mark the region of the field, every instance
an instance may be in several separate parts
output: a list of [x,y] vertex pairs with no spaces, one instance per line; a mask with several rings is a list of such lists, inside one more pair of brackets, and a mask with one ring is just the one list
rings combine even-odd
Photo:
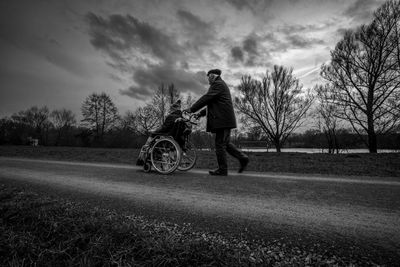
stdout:
[[[390,153],[370,154],[366,153],[354,154],[332,154],[320,153],[322,154],[296,153],[252,152],[248,154],[250,158],[250,163],[247,170],[258,172],[291,173],[316,174],[351,176],[369,176],[392,177],[400,177],[400,153]],[[18,146],[0,146],[0,156],[34,158],[75,161],[119,163],[130,164],[134,165],[140,150],[134,149],[116,149],[94,148],[64,147],[40,147]],[[206,151],[199,151],[196,168],[203,169],[211,169],[216,168],[216,158],[214,152]],[[230,171],[236,172],[239,165],[237,161],[232,157],[228,157],[229,161]]]

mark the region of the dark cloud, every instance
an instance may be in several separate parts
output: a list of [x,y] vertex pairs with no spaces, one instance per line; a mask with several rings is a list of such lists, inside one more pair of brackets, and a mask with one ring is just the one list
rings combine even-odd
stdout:
[[320,31],[330,27],[335,24],[335,22],[331,20],[327,20],[326,22],[318,24],[305,24],[307,25],[297,24],[283,25],[277,28],[277,31],[284,34],[294,34],[294,33],[298,34],[305,33],[313,31]]
[[375,10],[382,4],[384,3],[384,1],[378,0],[357,0],[342,13],[346,16],[353,19],[355,21],[360,23],[364,23],[367,22],[372,19],[372,15]]
[[231,56],[233,57],[234,61],[238,61],[243,62],[244,57],[243,52],[241,47],[236,46],[231,49]]
[[178,10],[177,12],[177,16],[184,30],[183,34],[184,34],[187,40],[185,45],[198,51],[203,47],[208,45],[215,39],[215,35],[214,26],[210,23],[208,23],[200,19],[199,17],[188,11]]
[[253,37],[249,37],[245,39],[243,43],[243,49],[247,52],[252,55],[258,55],[257,46],[257,40]]
[[258,36],[253,34],[245,38],[242,42],[241,46],[236,46],[231,49],[231,56],[234,62],[240,62],[247,66],[265,66],[267,61],[271,58],[269,51],[264,47],[260,47],[259,43],[262,39]]
[[192,13],[188,11],[182,10],[178,10],[177,13],[178,17],[185,27],[188,29],[196,31],[203,29],[207,29],[211,26],[209,24],[203,21],[197,16],[196,16]]
[[236,0],[226,0],[226,2],[227,2],[233,6],[237,9],[241,10],[246,9],[253,10],[252,5],[251,6],[250,1]]
[[277,3],[282,0],[267,0],[269,1],[261,0],[253,0],[249,1],[241,0],[225,0],[225,1],[236,9],[240,11],[247,10],[253,13],[254,14],[258,14],[258,15],[262,14],[262,18],[265,19],[269,19],[267,12],[271,7],[273,5]]
[[254,66],[262,64],[264,60],[260,61],[261,58],[259,57],[258,46],[256,37],[252,36],[250,36],[244,40],[243,43],[243,50],[247,52],[247,60],[245,64],[248,66]]
[[284,52],[290,49],[299,49],[310,48],[316,45],[326,45],[325,41],[321,39],[306,37],[310,30],[311,31],[319,30],[326,27],[328,23],[324,24],[318,25],[292,25],[282,26],[265,33],[262,35],[254,33],[244,38],[240,45],[237,45],[231,48],[230,54],[234,63],[241,63],[245,66],[271,66],[271,53],[278,52]]
[[309,29],[309,27],[297,26],[292,25],[287,27],[281,27],[274,32],[267,33],[263,36],[258,36],[259,43],[263,43],[266,48],[271,52],[284,52],[289,49],[298,48],[310,48],[316,45],[326,44],[325,40],[315,38],[311,38],[307,37],[307,33],[306,29]]
[[146,87],[142,88],[144,87],[136,86],[133,85],[125,89],[120,89],[119,92],[121,95],[125,95],[131,97],[135,99],[142,100],[148,100],[150,95],[154,95],[154,93],[157,87],[150,89]]
[[185,61],[181,62],[180,63],[181,68],[185,69],[189,69],[189,63]]
[[154,65],[149,67],[136,70],[133,76],[133,79],[137,85],[132,86],[126,89],[121,89],[119,93],[143,100],[154,94],[155,90],[162,84],[169,84],[173,83],[178,90],[182,92],[190,92],[201,95],[207,86],[206,77],[206,71],[198,72],[192,72],[182,69],[174,69],[167,65]]
[[[268,48],[274,51],[275,51],[275,49],[280,47],[284,44],[282,42],[274,32],[269,32],[271,33],[267,33],[263,36],[259,38],[264,42],[268,44]],[[278,32],[277,30],[276,32]]]
[[306,37],[294,34],[292,35],[286,36],[286,37],[288,48],[309,48],[317,44],[324,44],[324,41],[319,39],[311,38],[306,38]]
[[111,79],[117,82],[123,82],[123,79],[117,75],[113,73],[110,73],[109,76]]
[[91,37],[91,44],[98,49],[104,51],[113,58],[118,61],[123,59],[133,51],[145,53],[149,54],[160,60],[168,62],[173,62],[182,52],[180,45],[176,42],[176,38],[170,36],[165,34],[160,30],[129,15],[125,16],[119,15],[112,15],[105,19],[93,13],[89,13],[85,16],[89,24],[89,33]]
[[[154,92],[162,83],[167,84],[173,83],[181,92],[188,91],[197,93],[206,86],[205,73],[200,74],[190,71],[187,59],[188,48],[180,45],[174,36],[167,35],[162,31],[147,23],[140,21],[132,16],[112,15],[107,18],[103,18],[92,13],[88,13],[86,17],[89,24],[89,33],[91,37],[91,44],[98,49],[106,53],[110,58],[108,65],[123,72],[129,72],[133,73],[132,78],[133,85],[128,88],[119,90],[121,94],[144,100],[152,96]],[[206,29],[208,25],[189,12],[179,11],[180,20],[185,22],[185,28],[190,29],[195,29],[199,27]],[[202,32],[199,36],[195,36],[193,40],[202,36],[207,36],[207,31],[200,31]]]
[[264,39],[268,41],[271,45],[272,49],[276,51],[285,51],[291,48],[309,48],[315,45],[325,44],[325,41],[321,39],[306,37],[310,32],[321,31],[333,25],[333,21],[326,21],[325,23],[319,24],[315,24],[301,25],[297,24],[291,25],[284,25],[277,28],[276,32],[283,36],[282,38],[274,34],[270,34],[266,35]]
[[336,31],[337,34],[341,36],[345,36],[343,35],[348,31],[350,30],[347,28],[338,28]]
[[335,31],[335,33],[338,37],[343,38],[347,32],[352,31],[354,31],[358,28],[356,27],[350,27],[348,28],[340,28]]

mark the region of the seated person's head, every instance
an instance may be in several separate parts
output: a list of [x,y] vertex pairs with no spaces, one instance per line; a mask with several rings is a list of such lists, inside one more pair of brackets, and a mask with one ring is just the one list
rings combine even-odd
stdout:
[[170,106],[170,110],[169,113],[172,113],[177,111],[181,111],[181,100],[178,100]]

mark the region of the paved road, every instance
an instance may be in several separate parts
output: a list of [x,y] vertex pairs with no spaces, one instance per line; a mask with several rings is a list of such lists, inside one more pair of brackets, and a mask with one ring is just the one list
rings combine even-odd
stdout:
[[166,214],[170,211],[179,211],[180,216],[194,218],[194,221],[199,221],[203,218],[213,218],[213,221],[224,222],[228,225],[238,221],[245,222],[248,226],[257,225],[257,230],[264,228],[276,232],[277,229],[294,229],[309,232],[316,232],[351,240],[355,239],[373,241],[384,249],[393,251],[400,250],[400,182],[398,178],[342,177],[307,175],[282,175],[253,173],[237,175],[233,174],[227,177],[210,177],[205,170],[193,170],[185,173],[177,172],[172,175],[146,174],[135,166],[115,164],[53,161],[0,157],[0,181],[11,181],[38,186],[45,186],[55,191],[67,191],[77,195],[93,195],[101,199],[105,197],[121,202],[126,206],[139,206]]

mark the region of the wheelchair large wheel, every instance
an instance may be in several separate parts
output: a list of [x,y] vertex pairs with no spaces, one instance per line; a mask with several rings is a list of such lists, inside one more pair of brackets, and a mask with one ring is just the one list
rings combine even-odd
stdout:
[[151,154],[150,156],[152,165],[156,171],[163,174],[167,174],[171,173],[176,170],[179,165],[181,157],[181,152],[178,144],[174,140],[170,139],[163,139],[163,138],[156,141],[152,148]]
[[187,171],[193,168],[195,165],[197,158],[197,154],[196,149],[193,144],[189,141],[186,142],[186,147],[185,151],[182,151],[181,160],[179,166],[178,165],[178,170],[183,171]]

